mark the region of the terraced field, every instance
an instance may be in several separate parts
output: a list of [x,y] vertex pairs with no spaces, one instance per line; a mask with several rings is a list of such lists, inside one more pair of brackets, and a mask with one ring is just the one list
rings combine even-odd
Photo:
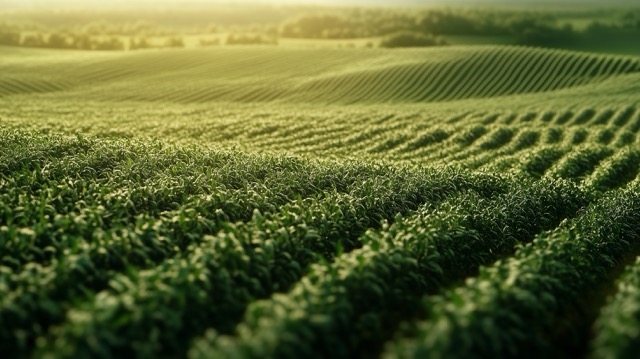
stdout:
[[557,357],[634,358],[640,344],[640,226],[640,59],[523,47],[470,46],[418,50],[263,48],[259,47],[98,53],[0,48],[0,349],[8,357],[247,357],[260,358]]

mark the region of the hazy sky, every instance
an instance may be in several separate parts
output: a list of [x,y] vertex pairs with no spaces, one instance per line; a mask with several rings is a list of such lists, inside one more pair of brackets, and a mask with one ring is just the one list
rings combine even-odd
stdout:
[[640,0],[609,0],[605,1],[591,0],[0,0],[0,8],[5,7],[36,7],[65,5],[82,6],[97,6],[101,7],[105,6],[142,5],[159,5],[178,4],[187,6],[189,5],[212,4],[232,4],[236,3],[241,4],[253,3],[274,4],[288,4],[339,5],[418,5],[441,4],[494,4],[498,3],[505,4],[521,5],[533,3],[534,4],[558,4],[562,3],[581,4],[605,4],[610,5],[616,3],[640,5]]

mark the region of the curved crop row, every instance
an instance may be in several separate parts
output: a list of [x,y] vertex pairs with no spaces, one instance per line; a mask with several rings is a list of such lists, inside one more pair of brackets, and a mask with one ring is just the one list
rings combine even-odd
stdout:
[[633,264],[628,266],[622,278],[618,281],[616,294],[602,310],[596,322],[596,334],[591,344],[592,350],[592,358],[604,359],[625,358],[634,358],[640,351],[640,309],[640,257]]
[[0,97],[18,94],[33,93],[48,92],[61,91],[70,88],[71,84],[67,81],[63,80],[47,80],[29,77],[28,76],[24,78],[14,78],[10,77],[8,78],[0,78]]
[[[385,203],[384,194],[372,188],[363,188],[364,192],[377,195],[378,203],[367,203],[370,198],[345,198],[332,204],[325,200],[314,203],[308,201],[294,208],[286,205],[278,216],[259,216],[249,223],[223,229],[213,241],[227,243],[233,241],[236,254],[249,260],[243,270],[237,266],[229,279],[232,283],[217,281],[216,276],[229,270],[223,259],[201,259],[199,253],[220,252],[209,247],[208,241],[189,247],[187,251],[155,268],[139,272],[140,276],[120,275],[110,280],[136,283],[124,288],[112,285],[95,300],[70,309],[70,313],[80,312],[95,319],[88,328],[86,323],[75,321],[74,314],[69,314],[68,321],[52,331],[56,347],[62,352],[70,351],[74,355],[103,352],[144,355],[145,351],[180,351],[178,344],[170,340],[177,334],[189,336],[204,329],[203,324],[213,325],[223,332],[228,331],[251,300],[287,288],[300,277],[307,265],[321,256],[331,259],[339,246],[344,251],[350,251],[356,244],[347,242],[349,238],[374,225],[371,221],[395,213],[405,212],[412,207],[399,189],[391,191],[397,196]],[[128,322],[128,330],[119,334],[109,334],[121,316],[126,315],[128,308],[123,304],[131,296],[142,302],[163,296],[163,300],[152,307],[156,310],[167,314],[160,319],[149,313]],[[107,342],[95,349],[85,341],[86,337],[73,333],[92,333],[97,336],[116,335],[125,338],[147,338],[145,346],[131,347],[129,342]],[[189,273],[210,273],[211,278],[200,277],[203,282],[193,283],[189,281],[192,276],[173,277],[172,273],[180,270],[184,263],[190,263]],[[154,288],[152,283],[160,277],[170,287],[181,288],[176,294],[178,298],[168,297],[162,288]],[[154,340],[148,339],[149,331],[158,326],[173,328]],[[229,285],[241,294],[218,297],[216,293],[227,290]],[[437,190],[432,193],[434,202],[445,192],[435,194]],[[245,278],[261,278],[259,282],[246,282]],[[452,183],[451,189],[455,191],[458,185]],[[175,316],[181,317],[179,322],[174,321]],[[183,298],[179,304],[172,301]]]
[[[45,80],[30,75],[34,65],[22,67],[14,65],[10,71],[17,74],[0,80],[0,95],[39,91],[57,91],[78,88],[74,93],[84,98],[186,103],[220,101],[245,103],[270,101],[324,103],[438,102],[472,98],[483,98],[519,94],[544,92],[602,81],[608,77],[640,71],[640,63],[636,59],[538,48],[485,46],[469,48],[460,47],[387,51],[380,49],[331,50],[278,48],[274,49],[241,48],[151,51],[141,51],[93,58],[73,66],[57,64],[61,80]],[[613,122],[624,123],[630,119],[622,116]],[[516,121],[516,117],[508,117],[507,122]]]
[[635,60],[574,53],[564,51],[527,48],[503,48],[484,48],[463,53],[454,61],[398,66],[337,75],[332,78],[315,80],[298,88],[299,95],[293,95],[294,100],[299,97],[307,101],[372,102],[396,101],[431,102],[468,98],[501,96],[513,94],[548,91],[598,81],[612,75],[640,71],[640,64]]
[[535,151],[530,152],[521,159],[521,170],[528,175],[537,178],[541,178],[555,163],[566,155],[567,149],[562,147],[547,145]]
[[621,150],[606,160],[599,166],[596,169],[590,177],[585,180],[585,185],[596,190],[605,191],[621,187],[635,179],[640,171],[640,149],[633,147],[628,147]]
[[[420,194],[387,185],[357,188],[364,193],[317,201],[306,201],[295,206],[284,206],[279,214],[270,216],[256,215],[252,221],[244,224],[228,225],[215,236],[190,246],[183,252],[153,268],[143,270],[135,274],[120,274],[111,279],[109,288],[99,293],[95,299],[70,308],[65,322],[51,330],[47,349],[74,356],[105,353],[142,356],[160,352],[173,353],[184,351],[185,341],[176,341],[176,334],[188,338],[204,330],[204,325],[212,326],[223,332],[229,332],[249,303],[256,298],[262,298],[275,291],[284,291],[300,278],[308,265],[322,257],[329,260],[339,251],[349,251],[360,244],[352,242],[364,229],[376,226],[375,222],[396,213],[405,213],[415,206],[407,202],[417,195],[434,202],[464,187],[464,183],[454,180],[442,187],[434,182],[427,184],[424,177],[421,184],[431,188]],[[154,302],[153,309],[127,321],[127,327],[113,333],[114,328],[122,316],[134,315],[126,304],[129,298],[136,298],[137,303]],[[232,256],[216,246],[233,247],[235,260],[246,264],[227,264]],[[103,344],[96,346],[87,341],[87,333],[104,339]],[[149,336],[156,327],[171,328],[165,332],[155,333],[153,339]],[[79,316],[95,318],[89,323],[75,319]],[[171,295],[165,291],[165,287],[180,288]],[[493,193],[496,189],[476,187],[479,191]],[[126,287],[114,285],[114,281],[132,283]],[[130,339],[138,340],[146,344],[131,345]],[[156,287],[156,281],[161,281],[165,286]],[[154,316],[157,311],[164,313],[162,317]],[[123,339],[109,341],[107,337]],[[450,178],[441,177],[446,183]],[[185,272],[181,277],[173,275]],[[222,292],[231,294],[219,296]]]
[[[181,149],[133,141],[114,141],[34,135],[4,130],[0,142],[8,149],[0,172],[1,188],[0,256],[4,270],[0,282],[2,301],[0,315],[10,326],[0,331],[0,342],[6,352],[24,352],[51,326],[62,322],[74,305],[91,305],[89,293],[103,291],[115,298],[127,298],[128,292],[122,293],[112,287],[113,280],[138,281],[134,273],[140,269],[154,278],[171,272],[173,267],[199,253],[205,236],[227,231],[230,221],[249,221],[255,209],[263,212],[267,229],[253,223],[238,224],[235,231],[246,234],[247,244],[256,236],[275,241],[283,232],[299,255],[283,249],[276,254],[296,257],[301,270],[321,256],[330,259],[338,249],[349,251],[361,245],[356,240],[366,229],[377,227],[382,220],[409,213],[425,203],[436,203],[455,193],[470,189],[489,194],[502,193],[507,183],[501,178],[449,170],[419,170],[354,162],[346,163],[316,162],[293,157],[260,156],[237,153]],[[268,295],[274,290],[285,290],[286,286],[265,287],[264,291],[249,286],[250,298],[232,300],[238,309],[247,305],[251,298]],[[150,317],[140,318],[139,328],[153,322]],[[276,279],[288,270],[275,268],[272,274]],[[102,320],[108,328],[117,317],[108,316]],[[33,155],[32,161],[20,161],[25,152]],[[302,274],[289,273],[290,285]],[[119,345],[132,350],[127,344],[106,343],[106,348]],[[186,286],[196,294],[200,289]],[[233,320],[219,325],[229,327]],[[311,231],[313,240],[305,239]],[[185,330],[199,330],[195,325]]]
[[196,343],[191,353],[192,357],[248,357],[253,358],[266,357],[292,358],[307,357],[352,357],[366,353],[375,354],[379,343],[391,334],[400,319],[415,316],[419,300],[425,293],[438,291],[442,287],[475,271],[478,266],[489,262],[504,253],[509,253],[515,244],[529,241],[538,231],[555,227],[562,219],[572,215],[588,201],[588,195],[569,183],[542,181],[492,199],[482,199],[472,194],[456,197],[440,206],[423,209],[416,217],[398,221],[380,233],[368,232],[361,240],[365,247],[336,258],[335,263],[321,263],[312,266],[306,276],[291,291],[251,305],[237,331],[237,337],[213,337]]
[[[478,277],[468,280],[465,285],[449,291],[440,296],[427,298],[424,303],[428,319],[418,324],[414,338],[399,338],[390,343],[385,354],[385,358],[418,358],[422,357],[445,358],[526,357],[538,358],[546,356],[557,350],[552,343],[563,327],[569,331],[577,323],[561,321],[562,316],[570,313],[583,294],[606,278],[608,273],[638,238],[640,231],[636,224],[640,218],[640,199],[636,187],[607,195],[582,215],[551,232],[540,235],[530,244],[519,248],[512,258],[500,261],[490,267],[482,268]],[[569,341],[561,344],[569,347],[576,344]]]
[[589,146],[580,147],[575,149],[556,163],[556,165],[549,170],[546,175],[552,177],[566,178],[570,179],[579,180],[593,172],[599,163],[614,153],[612,149],[602,146]]

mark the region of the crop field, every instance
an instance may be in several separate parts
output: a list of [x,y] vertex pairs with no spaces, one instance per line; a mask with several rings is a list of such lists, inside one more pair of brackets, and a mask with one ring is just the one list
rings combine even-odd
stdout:
[[419,49],[261,47],[175,49],[105,52],[0,47],[0,348],[3,358],[469,358],[550,357],[635,358],[640,346],[640,58],[520,46],[470,45]]

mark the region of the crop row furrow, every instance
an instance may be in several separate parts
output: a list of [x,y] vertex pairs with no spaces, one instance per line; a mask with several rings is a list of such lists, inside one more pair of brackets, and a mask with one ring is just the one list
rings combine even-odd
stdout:
[[559,161],[547,172],[546,176],[573,179],[578,181],[592,173],[600,162],[610,156],[615,152],[612,149],[604,146],[596,145],[584,145],[573,150]]
[[[201,242],[192,244],[184,252],[154,268],[134,273],[120,274],[110,280],[109,288],[99,293],[96,297],[69,309],[65,322],[51,329],[45,347],[58,350],[71,356],[102,352],[115,354],[145,356],[160,352],[180,353],[186,341],[177,339],[201,334],[205,327],[212,325],[223,332],[228,332],[240,317],[246,305],[256,298],[262,298],[275,291],[285,290],[300,277],[310,263],[317,260],[319,255],[329,259],[339,250],[348,252],[359,245],[355,240],[364,230],[397,213],[405,213],[421,203],[438,201],[455,192],[468,188],[476,188],[486,195],[496,193],[496,179],[486,178],[487,188],[476,187],[485,179],[473,184],[451,173],[445,176],[433,174],[433,179],[423,178],[413,185],[371,182],[353,189],[353,196],[340,196],[329,201],[306,202],[297,207],[284,207],[278,215],[268,216],[256,215],[248,224],[238,224],[224,228],[216,237],[206,236]],[[151,311],[137,314],[131,312],[127,303],[132,300]],[[111,333],[123,316],[130,319],[122,332]],[[100,337],[102,345],[96,348],[88,339]],[[173,295],[168,295],[165,288],[175,288]],[[125,288],[113,283],[129,283]],[[107,340],[114,335],[123,340]],[[88,323],[82,319],[87,317],[95,318]],[[163,312],[162,316],[154,315],[158,311]]]
[[[560,350],[570,350],[577,344],[563,335],[564,331],[572,330],[577,323],[561,319],[582,308],[575,307],[585,293],[606,279],[607,275],[640,234],[636,224],[640,217],[640,198],[636,188],[610,193],[578,217],[561,225],[558,229],[538,236],[531,244],[520,247],[512,258],[499,261],[492,266],[481,268],[479,276],[468,280],[464,285],[437,296],[426,298],[424,304],[428,319],[414,326],[411,336],[397,338],[387,346],[384,358],[408,358],[431,357],[437,358],[544,357]],[[560,338],[568,340],[560,344],[553,341]],[[590,319],[586,317],[580,320],[581,324]]]
[[219,357],[274,357],[285,358],[314,357],[345,357],[375,355],[384,339],[390,336],[400,320],[414,316],[421,297],[475,272],[479,265],[494,260],[499,256],[510,252],[515,244],[529,241],[539,231],[555,227],[564,218],[573,216],[579,209],[590,201],[590,197],[568,182],[544,180],[491,199],[483,199],[470,192],[437,206],[428,206],[416,216],[404,220],[400,219],[380,232],[369,232],[362,237],[364,247],[338,257],[333,263],[321,263],[313,265],[306,276],[288,293],[275,295],[271,299],[250,305],[234,336],[220,336],[214,332],[194,344],[191,353],[192,358]]

